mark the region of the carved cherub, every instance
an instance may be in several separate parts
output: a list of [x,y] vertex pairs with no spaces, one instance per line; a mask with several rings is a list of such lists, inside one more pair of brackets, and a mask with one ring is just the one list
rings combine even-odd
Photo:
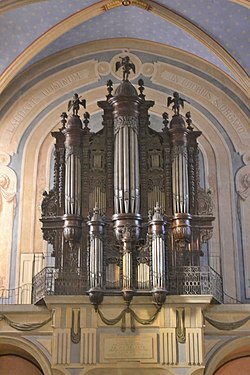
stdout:
[[188,101],[180,97],[178,92],[174,92],[173,95],[173,99],[172,97],[168,97],[167,101],[167,105],[169,108],[170,104],[174,103],[173,107],[172,105],[172,110],[173,110],[175,115],[179,115],[180,106],[182,106],[183,109],[184,107],[184,102],[187,102],[188,104]]
[[80,108],[80,105],[86,108],[86,100],[84,99],[80,100],[81,96],[78,96],[78,95],[76,92],[73,97],[73,99],[68,102],[68,111],[70,111],[72,107],[73,109],[73,115],[78,115],[78,112]]
[[122,66],[123,72],[123,81],[128,81],[129,74],[131,69],[135,74],[135,67],[134,63],[131,62],[129,56],[124,56],[126,57],[120,57],[121,61],[117,61],[115,65],[117,72]]

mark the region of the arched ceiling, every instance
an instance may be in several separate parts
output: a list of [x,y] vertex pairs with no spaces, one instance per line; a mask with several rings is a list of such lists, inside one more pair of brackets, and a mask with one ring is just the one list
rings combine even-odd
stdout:
[[250,56],[249,40],[250,30],[249,15],[250,4],[246,1],[212,0],[180,0],[176,1],[164,0],[155,1],[147,0],[131,0],[123,3],[132,3],[124,7],[121,0],[30,0],[19,1],[7,0],[0,3],[1,19],[0,27],[1,37],[1,50],[0,59],[2,75],[1,88],[5,88],[12,79],[22,70],[31,64],[62,50],[66,48],[92,41],[110,38],[128,37],[152,41],[187,51],[209,62],[229,75],[247,90],[249,86]]

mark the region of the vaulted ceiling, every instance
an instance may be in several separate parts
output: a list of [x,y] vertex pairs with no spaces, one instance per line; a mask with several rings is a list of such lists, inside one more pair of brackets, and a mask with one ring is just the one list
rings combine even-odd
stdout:
[[1,18],[0,26],[1,44],[0,63],[2,74],[1,87],[3,88],[22,70],[28,66],[66,48],[97,40],[125,37],[151,41],[183,50],[207,61],[225,72],[229,75],[246,89],[249,84],[250,58],[249,37],[250,33],[250,3],[246,0],[160,0],[156,1],[146,0],[134,0],[130,1],[112,0],[97,1],[93,0],[2,0],[0,4]]

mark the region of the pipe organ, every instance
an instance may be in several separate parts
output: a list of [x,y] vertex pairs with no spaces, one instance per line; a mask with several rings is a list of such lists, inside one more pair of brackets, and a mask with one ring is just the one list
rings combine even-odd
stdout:
[[176,92],[167,101],[169,107],[172,103],[173,116],[170,122],[168,112],[163,113],[163,130],[156,131],[150,126],[149,111],[155,102],[145,99],[143,82],[140,78],[138,91],[128,78],[129,72],[133,65],[126,56],[118,66],[123,68],[123,80],[112,94],[112,82],[108,81],[108,94],[105,99],[97,103],[103,114],[102,130],[92,133],[89,112],[85,112],[82,121],[79,114],[80,106],[86,104],[76,93],[69,106],[73,111],[68,120],[66,112],[62,114],[62,127],[52,134],[56,141],[55,146],[54,184],[52,191],[45,192],[42,204],[42,228],[44,239],[53,245],[55,261],[55,294],[77,294],[88,293],[94,304],[100,303],[104,294],[123,294],[125,300],[129,304],[134,294],[152,293],[155,302],[159,304],[163,303],[168,293],[186,293],[177,287],[176,275],[183,275],[188,267],[199,267],[202,254],[202,243],[211,237],[213,216],[210,209],[202,210],[204,199],[207,203],[211,197],[199,186],[199,151],[197,139],[202,133],[193,129],[190,111],[184,119],[179,109],[184,106],[184,100]]

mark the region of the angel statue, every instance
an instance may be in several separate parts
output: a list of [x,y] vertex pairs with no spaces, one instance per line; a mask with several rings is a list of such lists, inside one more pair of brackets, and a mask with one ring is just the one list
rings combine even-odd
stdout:
[[131,62],[129,56],[124,56],[126,57],[120,57],[121,61],[117,61],[115,65],[116,69],[116,73],[122,66],[123,74],[123,81],[128,81],[129,74],[131,69],[135,74],[135,67],[134,63]]
[[77,96],[79,95],[76,93],[73,95],[73,99],[68,102],[68,111],[70,111],[72,107],[73,109],[73,115],[78,115],[78,112],[80,108],[80,104],[82,106],[86,109],[86,100],[84,99],[80,100],[81,96]]
[[172,107],[172,111],[173,110],[175,115],[179,115],[180,106],[182,106],[183,109],[184,107],[184,102],[190,103],[187,100],[183,99],[180,97],[178,92],[174,92],[173,95],[173,99],[172,97],[168,97],[167,101],[167,105],[169,108],[170,104],[174,103]]

